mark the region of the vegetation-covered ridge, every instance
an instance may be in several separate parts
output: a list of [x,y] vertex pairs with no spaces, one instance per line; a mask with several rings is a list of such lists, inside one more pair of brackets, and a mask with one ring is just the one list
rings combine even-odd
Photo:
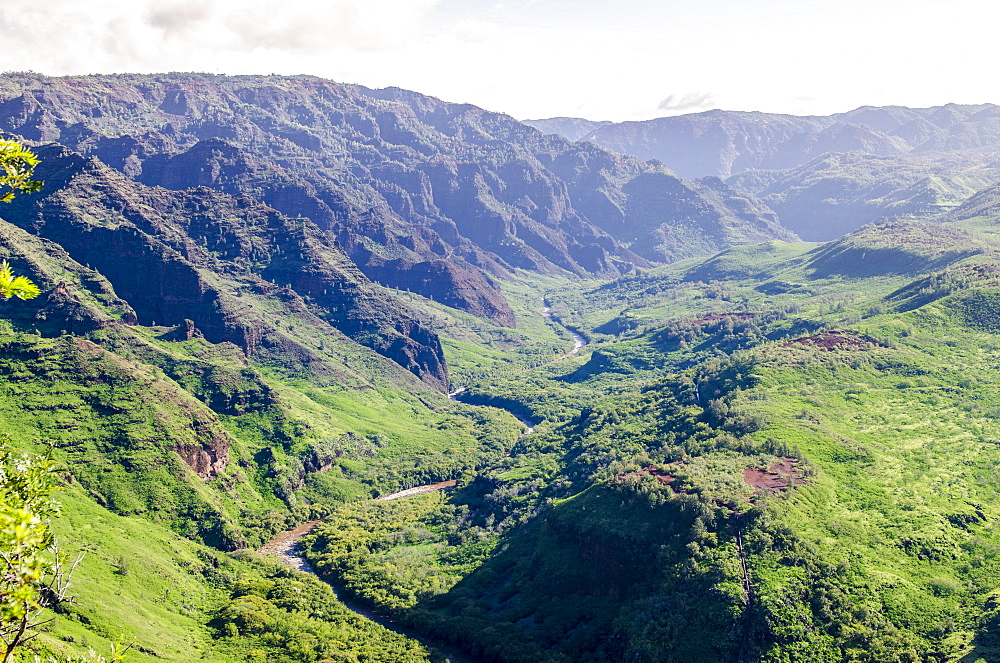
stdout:
[[[824,244],[794,242],[760,201],[715,178],[692,185],[656,165],[542,135],[502,116],[397,90],[368,90],[305,77],[122,76],[53,79],[27,74],[0,76],[0,120],[36,139],[70,144],[40,146],[42,188],[0,209],[0,283],[22,276],[40,288],[36,298],[0,300],[0,418],[16,464],[26,451],[58,484],[62,515],[25,536],[83,556],[72,583],[77,602],[58,605],[21,658],[78,656],[126,642],[135,661],[443,661],[434,641],[482,662],[975,662],[1000,660],[1000,428],[997,423],[1000,287],[995,192],[928,201],[909,188],[897,198],[924,211],[880,220]],[[281,531],[322,519],[301,544],[320,580],[259,560],[252,551]],[[427,640],[421,644],[347,610],[339,595]],[[453,489],[379,501],[374,497],[439,481]],[[589,342],[574,354],[570,328]],[[5,468],[0,495],[13,495]]]
[[[499,466],[462,479],[452,495],[415,497],[408,503],[341,506],[306,541],[316,569],[352,596],[422,630],[455,641],[488,661],[789,661],[990,661],[998,655],[997,594],[1000,583],[996,430],[992,401],[998,348],[991,323],[996,284],[993,240],[972,228],[883,225],[823,247],[775,244],[737,249],[707,261],[595,287],[548,293],[555,311],[600,343],[590,352],[510,378],[470,385],[467,397],[519,410],[542,422],[537,433],[523,437]],[[868,262],[866,252],[892,246],[900,260]]]

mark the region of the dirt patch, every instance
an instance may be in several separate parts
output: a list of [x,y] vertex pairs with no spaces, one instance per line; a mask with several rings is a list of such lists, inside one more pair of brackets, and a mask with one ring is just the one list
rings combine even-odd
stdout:
[[801,470],[796,467],[798,461],[793,458],[781,458],[769,466],[766,471],[758,468],[746,468],[743,473],[744,481],[758,494],[775,494],[787,491],[791,485],[803,485],[807,483],[802,474]]
[[830,331],[814,335],[795,339],[785,343],[782,347],[788,347],[796,345],[810,346],[825,349],[866,348],[879,345],[875,340],[863,335],[848,331]]
[[656,477],[659,482],[663,484],[667,484],[672,483],[676,478],[664,470],[659,469],[654,466],[649,466],[640,471],[646,474]]
[[311,568],[302,556],[297,553],[297,545],[300,539],[314,528],[320,521],[316,520],[300,525],[293,529],[281,533],[258,550],[259,554],[263,556],[276,556],[287,565],[298,570],[312,572]]
[[675,481],[675,477],[664,470],[652,466],[648,466],[640,470],[627,473],[618,476],[616,480],[620,482],[632,477],[637,478],[647,475],[654,476],[662,484],[669,484]]

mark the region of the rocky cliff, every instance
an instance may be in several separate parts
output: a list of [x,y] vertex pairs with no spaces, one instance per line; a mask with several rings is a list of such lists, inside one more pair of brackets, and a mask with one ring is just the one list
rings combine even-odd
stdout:
[[660,261],[713,252],[734,243],[791,236],[764,214],[746,223],[746,214],[659,166],[544,134],[507,116],[398,89],[373,90],[309,77],[230,77],[190,74],[48,78],[32,74],[8,74],[0,78],[0,128],[35,141],[57,141],[87,156],[95,156],[133,180],[178,191],[200,186],[235,195],[248,195],[292,218],[305,217],[340,246],[367,276],[392,287],[405,288],[509,326],[514,317],[496,282],[518,269],[609,278]]
[[[375,287],[318,226],[305,219],[292,219],[246,195],[232,196],[202,186],[175,192],[138,184],[100,162],[56,145],[38,149],[42,164],[37,174],[47,182],[41,194],[20,198],[3,210],[7,220],[24,232],[8,229],[2,236],[7,252],[41,285],[53,288],[46,298],[18,304],[14,312],[29,329],[44,320],[52,333],[89,331],[117,322],[157,326],[187,325],[212,343],[233,342],[248,355],[322,382],[342,378],[343,366],[325,347],[350,339],[369,347],[437,389],[447,388],[447,373],[439,339],[390,294]],[[40,264],[40,246],[70,259],[58,274]],[[71,281],[70,289],[56,282]]]

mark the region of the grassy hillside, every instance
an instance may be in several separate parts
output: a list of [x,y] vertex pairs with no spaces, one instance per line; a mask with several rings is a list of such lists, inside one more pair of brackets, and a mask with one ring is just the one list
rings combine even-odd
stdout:
[[[331,505],[421,483],[454,477],[503,456],[521,426],[508,413],[451,403],[430,391],[414,394],[383,388],[318,387],[269,379],[234,347],[214,346],[198,339],[170,341],[173,329],[108,328],[93,337],[122,354],[77,337],[48,338],[13,331],[8,324],[0,338],[0,412],[13,446],[38,452],[49,450],[67,469],[68,488],[60,493],[64,515],[55,521],[57,536],[67,553],[85,553],[73,584],[77,602],[61,613],[39,642],[44,652],[106,651],[115,640],[135,644],[128,660],[315,661],[335,655],[351,660],[414,661],[430,659],[420,646],[350,613],[317,581],[254,562],[252,555],[219,551],[255,547],[281,529],[328,512]],[[248,585],[244,577],[263,578]]]
[[140,518],[115,515],[94,502],[80,487],[71,485],[58,493],[63,515],[55,521],[55,534],[62,550],[74,557],[83,555],[72,580],[73,603],[62,608],[31,648],[42,652],[64,655],[92,650],[106,653],[114,642],[132,645],[126,659],[134,662],[203,660],[218,663],[253,661],[311,662],[326,659],[417,662],[436,660],[417,643],[347,611],[328,588],[306,574],[285,570],[273,563],[258,561],[251,555],[227,555],[185,539],[166,528]]
[[[422,483],[457,477],[502,457],[514,442],[521,425],[508,413],[449,402],[443,395],[422,388],[408,393],[378,372],[384,362],[359,346],[346,346],[360,360],[346,384],[318,385],[271,370],[229,343],[213,344],[180,328],[108,324],[88,332],[88,339],[56,332],[55,338],[14,330],[24,322],[0,320],[0,415],[5,433],[16,448],[51,454],[68,469],[63,516],[54,524],[65,551],[86,553],[73,581],[77,602],[60,615],[39,641],[42,652],[106,651],[115,640],[134,644],[128,660],[314,661],[335,656],[346,660],[429,661],[422,647],[352,614],[318,582],[219,551],[256,547],[280,530],[327,513],[332,505]],[[243,575],[267,579],[263,584],[239,585]]]
[[[997,605],[1000,586],[1000,486],[996,403],[1000,295],[994,245],[987,234],[946,226],[895,224],[867,228],[838,242],[819,246],[774,244],[735,249],[704,262],[684,264],[607,284],[548,292],[556,314],[600,342],[579,356],[469,387],[468,397],[514,409],[541,421],[539,432],[522,438],[501,463],[463,479],[448,500],[426,497],[407,505],[338,508],[309,541],[316,567],[345,590],[404,621],[464,645],[487,661],[991,661],[1000,655]],[[868,262],[868,255],[887,249],[896,257]]]
[[[86,552],[76,583],[79,601],[63,610],[39,640],[40,652],[68,652],[132,641],[134,661],[420,661],[441,659],[436,652],[352,614],[320,581],[256,559],[250,550],[291,525],[324,518],[304,543],[315,569],[346,596],[418,633],[448,642],[477,660],[513,663],[884,661],[976,663],[1000,658],[1000,412],[993,396],[1000,390],[1000,267],[995,220],[986,196],[952,221],[876,223],[825,245],[772,241],[601,282],[519,272],[499,286],[518,327],[504,327],[425,297],[357,280],[355,296],[396,302],[396,308],[373,307],[399,324],[400,344],[421,338],[448,360],[434,380],[421,382],[382,341],[375,327],[350,329],[350,307],[317,285],[311,298],[260,280],[261,265],[215,272],[220,256],[192,246],[190,297],[203,305],[199,320],[241,330],[240,344],[203,331],[191,320],[157,326],[150,294],[140,315],[117,293],[126,275],[109,280],[22,229],[0,223],[4,251],[46,286],[46,301],[8,306],[0,323],[0,417],[14,447],[51,454],[68,469],[58,536],[70,552]],[[403,488],[454,478],[455,490],[381,503],[371,498]],[[336,249],[306,232],[294,262],[332,260]],[[287,231],[306,225],[252,208]],[[226,326],[238,310],[262,324]],[[567,326],[590,341],[575,355]],[[148,213],[169,230],[181,217]],[[333,314],[357,339],[323,321]],[[463,386],[459,403],[440,392]]]

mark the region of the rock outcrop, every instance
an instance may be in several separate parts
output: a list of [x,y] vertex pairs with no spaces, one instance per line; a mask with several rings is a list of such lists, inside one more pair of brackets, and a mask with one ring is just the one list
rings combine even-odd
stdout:
[[0,76],[0,128],[33,140],[61,142],[84,155],[97,157],[133,180],[178,191],[202,187],[234,195],[248,195],[291,218],[306,218],[340,245],[366,276],[385,285],[409,290],[510,327],[516,322],[497,282],[517,269],[611,278],[655,262],[711,253],[734,243],[789,237],[765,215],[746,221],[747,208],[733,209],[724,198],[706,196],[704,188],[677,178],[664,167],[545,134],[503,115],[398,89],[375,90],[308,77],[249,76],[231,77],[194,74],[98,76],[51,78],[30,74]]

